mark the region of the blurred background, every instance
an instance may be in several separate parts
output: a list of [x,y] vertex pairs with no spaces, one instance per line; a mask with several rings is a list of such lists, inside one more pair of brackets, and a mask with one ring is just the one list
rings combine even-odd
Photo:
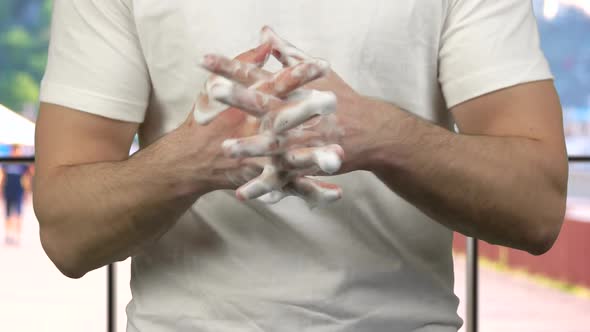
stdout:
[[[1,0],[0,5],[0,161],[0,327],[0,331],[91,331],[125,330],[125,307],[130,298],[129,283],[129,262],[118,263],[112,280],[114,324],[108,325],[108,275],[106,267],[90,273],[80,280],[70,280],[60,274],[44,254],[39,242],[37,222],[32,208],[31,190],[34,125],[38,110],[39,83],[46,63],[51,5],[51,0]],[[571,161],[567,213],[562,232],[554,248],[546,255],[535,257],[519,251],[479,242],[479,331],[590,332],[590,183],[590,163],[584,162],[584,157],[590,157],[590,0],[533,0],[544,51],[550,63],[564,110],[564,123],[569,155],[578,161]],[[466,316],[466,239],[456,234],[454,243],[455,253],[456,294],[462,299],[458,314]]]

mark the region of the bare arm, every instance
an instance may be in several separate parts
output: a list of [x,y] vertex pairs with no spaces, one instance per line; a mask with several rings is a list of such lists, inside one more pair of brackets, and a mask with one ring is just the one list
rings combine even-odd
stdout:
[[[181,215],[202,195],[213,190],[235,188],[225,174],[235,172],[240,166],[239,162],[226,157],[221,148],[222,142],[228,138],[252,135],[256,132],[244,113],[236,109],[225,111],[207,126],[198,126],[193,114],[188,114],[187,120],[176,129],[129,158],[128,153],[134,135],[138,128],[137,124],[117,121],[49,104],[42,104],[36,132],[36,174],[34,186],[34,207],[40,223],[42,244],[47,254],[64,274],[71,277],[80,277],[89,271],[115,261],[125,259],[141,246],[156,239],[170,229]],[[267,44],[240,54],[236,59],[254,64],[266,58],[271,49]],[[290,89],[298,89],[305,81],[300,81]]]
[[397,109],[393,106],[379,101],[369,101],[369,107],[375,107],[383,114],[394,114],[378,133],[379,139],[372,142],[382,142],[374,151],[370,168],[395,191],[436,220],[454,230],[494,243],[522,249],[534,254],[541,254],[549,250],[557,236],[564,216],[568,169],[563,133],[561,107],[551,80],[525,84],[488,94],[459,105],[451,110],[462,134],[456,134]]
[[83,276],[86,272],[117,260],[124,260],[138,247],[166,232],[205,189],[201,181],[179,165],[181,156],[190,153],[177,144],[176,140],[190,139],[188,131],[195,124],[186,124],[129,159],[128,152],[138,125],[109,119],[53,105],[43,104],[37,124],[36,143],[36,173],[34,187],[34,208],[40,223],[42,244],[47,254],[65,275],[76,278]]
[[130,158],[128,154],[132,139],[138,128],[138,124],[115,121],[81,112],[85,110],[138,122],[142,119],[152,88],[149,72],[138,36],[134,14],[127,1],[76,2],[68,1],[54,1],[53,20],[47,66],[44,77],[42,99],[57,104],[71,105],[74,110],[48,104],[42,104],[37,125],[36,141],[37,163],[34,190],[34,207],[40,223],[41,240],[47,254],[63,273],[72,277],[80,277],[90,270],[127,257],[139,247],[156,239],[173,225],[199,195],[212,189],[224,188],[225,179],[211,172],[226,165],[220,155],[221,137],[227,137],[231,121],[212,124],[209,129],[197,129],[191,117],[177,128]]
[[[550,248],[558,235],[564,214],[568,171],[560,103],[552,81],[540,81],[513,86],[465,102],[451,109],[461,132],[457,134],[403,111],[391,104],[359,95],[335,73],[331,73],[324,78],[310,84],[310,88],[333,92],[338,98],[338,122],[346,133],[341,142],[346,152],[346,160],[341,171],[368,170],[373,172],[395,191],[435,220],[454,230],[494,243],[526,250],[534,254],[542,254]],[[248,108],[238,102],[235,106]]]

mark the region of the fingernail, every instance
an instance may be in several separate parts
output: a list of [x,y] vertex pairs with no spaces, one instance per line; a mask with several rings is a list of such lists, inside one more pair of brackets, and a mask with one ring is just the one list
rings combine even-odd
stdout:
[[242,192],[243,191],[239,189],[235,191],[235,195],[237,199],[238,200],[242,202],[246,201],[247,199],[248,198],[244,196],[246,195]]
[[261,41],[262,43],[266,43],[271,42],[272,44],[273,38],[273,30],[267,25],[265,25],[261,30]]
[[272,30],[269,25],[265,25],[260,29],[262,36],[268,38],[270,33],[272,32]]
[[199,65],[208,69],[212,67],[214,63],[214,59],[215,60],[213,55],[207,54],[202,57],[199,62]]

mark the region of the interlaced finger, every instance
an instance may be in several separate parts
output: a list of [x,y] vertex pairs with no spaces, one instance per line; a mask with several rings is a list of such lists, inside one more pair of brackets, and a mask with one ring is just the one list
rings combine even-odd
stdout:
[[231,158],[238,158],[236,159],[251,157],[257,157],[271,155],[274,151],[278,151],[282,145],[282,141],[283,137],[269,134],[263,134],[256,135],[242,138],[228,139],[223,142],[222,147],[225,155]]
[[242,85],[227,81],[219,82],[209,89],[209,98],[212,98],[217,101],[239,109],[255,117],[260,118],[266,115],[270,110],[278,108],[285,103],[282,100],[267,94],[251,89],[249,89]]
[[331,114],[336,111],[337,101],[336,95],[331,92],[311,90],[303,100],[288,104],[275,112],[271,112],[271,129],[273,133],[282,133],[301,125],[313,118],[319,116]]
[[312,147],[289,150],[282,157],[283,161],[292,168],[307,168],[315,166],[319,167],[324,172],[330,174],[336,173],[341,167],[344,156],[344,152],[341,146],[335,144],[321,147]]
[[254,199],[281,188],[289,181],[285,171],[278,169],[273,163],[265,165],[263,173],[240,187],[236,191],[236,197],[240,200],[247,200]]
[[257,90],[280,98],[284,98],[294,91],[315,80],[328,74],[330,68],[328,62],[321,60],[299,63],[291,67],[285,68],[274,75],[259,83],[253,86]]
[[[224,153],[227,157],[238,159],[277,155],[286,153],[291,150],[315,147],[324,148],[325,142],[330,136],[318,131],[304,130],[293,130],[284,134],[274,135],[265,130],[257,135],[245,137],[228,139],[223,142],[222,146]],[[290,166],[287,162],[283,165]],[[294,168],[294,166],[289,167]]]
[[306,177],[299,177],[291,182],[293,189],[307,201],[314,205],[324,205],[339,200],[342,196],[342,189],[337,185]]
[[272,77],[272,73],[269,72],[262,69],[259,64],[255,63],[244,62],[234,58],[233,60],[223,56],[214,54],[209,54],[204,56],[201,63],[202,67],[213,73],[248,86],[256,83],[262,80],[267,80]]
[[312,207],[319,206],[323,206],[335,201],[336,201],[342,197],[342,190],[339,186],[308,177],[298,177],[285,186],[282,190],[274,190],[258,198],[260,200],[268,204],[275,204],[279,202],[283,199],[289,196],[297,196],[303,199]]
[[266,26],[262,28],[261,35],[261,39],[262,43],[270,43],[272,46],[272,52],[274,57],[286,67],[291,67],[302,61],[309,60],[313,58],[311,57],[287,41],[282,38],[277,34],[270,28],[270,27]]
[[[210,88],[218,84],[223,84],[231,81],[224,77],[216,74],[209,77],[205,82],[204,91],[201,91],[194,106],[194,116],[197,123],[205,125],[211,122],[221,113],[228,109],[228,106],[209,97]],[[252,64],[253,65],[261,68],[265,64],[269,57],[272,47],[269,43],[262,43],[260,46],[245,52],[237,56],[235,60],[240,63]],[[248,75],[242,75],[243,77],[252,75],[250,70]],[[201,62],[208,62],[207,57]],[[228,67],[226,66],[218,66],[221,67]]]

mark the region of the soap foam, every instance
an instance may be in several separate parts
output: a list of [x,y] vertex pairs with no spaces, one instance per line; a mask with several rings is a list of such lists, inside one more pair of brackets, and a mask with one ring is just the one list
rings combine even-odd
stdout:
[[284,139],[283,137],[265,134],[238,139],[231,139],[225,140],[222,144],[222,148],[226,156],[233,158],[240,158],[265,155],[269,154],[279,149]]
[[[340,170],[342,163],[342,159],[341,155],[337,152],[325,149],[316,149],[314,152],[314,158],[318,166],[325,172],[329,174],[333,174]],[[338,145],[338,148],[342,149]]]
[[208,124],[216,118],[220,114],[229,108],[228,106],[215,100],[215,99],[208,97],[211,95],[211,91],[214,86],[226,86],[232,84],[230,80],[214,74],[205,84],[205,92],[200,94],[195,108],[194,115],[196,122],[202,125]]
[[[287,137],[296,136],[313,127],[317,130],[326,130],[320,124],[324,123],[323,118],[327,118],[336,111],[337,98],[332,92],[298,89],[284,99],[290,105],[277,113],[266,113],[269,102],[279,103],[273,97],[263,93],[251,93],[270,80],[278,78],[282,71],[271,75],[260,75],[255,78],[256,82],[248,87],[243,87],[220,75],[212,75],[205,85],[205,89],[195,107],[195,120],[201,124],[207,124],[229,107],[225,104],[234,105],[247,105],[249,113],[257,118],[249,117],[249,121],[259,121],[259,135],[240,139],[229,139],[223,142],[222,148],[226,155],[236,158],[265,155],[279,152]],[[343,152],[339,145],[322,146],[324,142],[318,141],[317,146],[298,156],[296,151],[290,154],[296,158],[290,161],[290,167],[301,167],[293,170],[284,169],[286,161],[280,161],[287,155],[280,155],[273,157],[271,162],[264,165],[262,173],[258,173],[249,168],[247,174],[231,175],[233,180],[247,183],[236,190],[236,196],[243,201],[256,198],[268,203],[275,203],[290,195],[295,194],[303,198],[312,206],[321,205],[338,200],[342,195],[341,189],[337,186],[304,176],[311,173],[311,165],[329,174],[337,172],[341,168]],[[265,26],[261,33],[262,43],[271,42],[273,49],[273,54],[291,73],[292,77],[310,81],[328,73],[330,69],[329,63],[324,60],[311,57],[277,35],[273,30]],[[223,71],[245,78],[252,78],[253,73],[261,73],[253,69],[262,67],[266,60],[259,64],[242,64],[238,61],[225,61]],[[288,89],[279,81],[275,89],[279,91]],[[203,63],[204,67],[215,66],[209,63]],[[285,187],[288,182],[292,183]]]
[[323,147],[296,149],[285,152],[284,159],[289,166],[297,168],[306,168],[316,166],[324,172],[330,174],[336,173],[340,168],[342,164],[342,160],[344,153],[342,147],[336,144]]
[[337,99],[334,93],[330,92],[312,90],[312,91],[303,101],[296,103],[292,106],[281,111],[276,117],[273,124],[273,131],[276,133],[280,133],[296,127],[304,123],[315,116],[320,115],[327,115],[335,112],[336,110]]

